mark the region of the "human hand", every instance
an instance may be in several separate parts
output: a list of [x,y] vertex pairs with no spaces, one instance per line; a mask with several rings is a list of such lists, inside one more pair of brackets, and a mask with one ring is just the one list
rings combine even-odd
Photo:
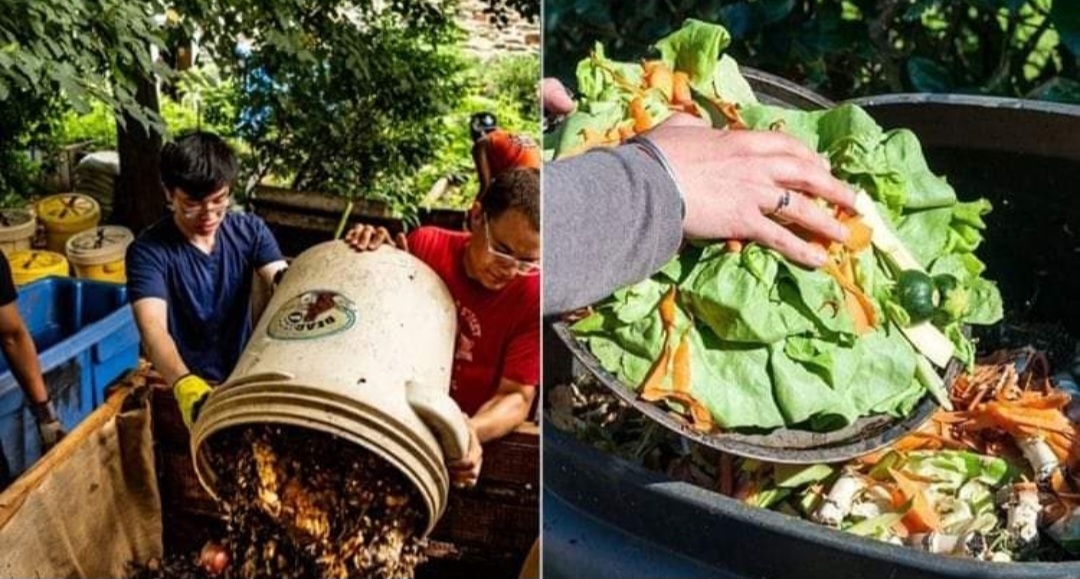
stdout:
[[172,388],[173,393],[179,407],[185,425],[190,429],[198,417],[198,413],[212,390],[211,386],[202,378],[194,374],[188,374],[176,380]]
[[565,115],[574,111],[576,104],[563,84],[557,78],[544,78],[541,83],[541,99],[544,112],[552,116]]
[[466,416],[469,432],[469,447],[465,456],[458,460],[447,463],[452,484],[457,488],[474,487],[477,483],[482,463],[482,446],[479,440],[476,429]]
[[42,447],[43,453],[47,452],[53,447],[67,434],[60,421],[54,405],[50,399],[45,401],[31,404],[31,411],[35,419]]
[[848,186],[832,176],[827,162],[794,138],[779,132],[713,129],[687,115],[677,115],[643,135],[663,153],[685,198],[684,234],[690,238],[752,240],[772,248],[794,261],[812,267],[822,266],[828,257],[822,248],[801,238],[778,221],[790,222],[817,236],[842,242],[848,235],[847,229],[825,209],[815,203],[814,198],[823,199],[853,212],[855,194]]
[[358,224],[348,231],[344,238],[345,242],[353,249],[359,252],[372,251],[385,244],[395,246],[400,250],[409,251],[406,236],[401,232],[394,239],[386,228],[363,224]]

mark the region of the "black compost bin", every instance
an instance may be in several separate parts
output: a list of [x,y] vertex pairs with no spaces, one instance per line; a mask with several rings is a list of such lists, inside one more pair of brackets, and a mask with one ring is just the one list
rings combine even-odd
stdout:
[[[1080,578],[1080,563],[994,563],[943,557],[865,539],[766,510],[748,507],[730,498],[661,475],[596,450],[549,426],[544,432],[544,559],[545,577],[747,577],[776,579],[973,578]],[[983,196],[994,202],[986,241],[978,252],[988,265],[987,277],[999,281],[1005,302],[1007,321],[980,335],[982,349],[1027,338],[1053,353],[1058,368],[1073,355],[1073,338],[1080,333],[1080,107],[995,98],[946,95],[891,95],[858,101],[886,128],[909,127],[920,137],[932,170],[948,177],[963,201]],[[570,355],[557,340],[545,335],[545,382],[551,387],[567,377]],[[1006,335],[1014,328],[1039,328],[1027,336]]]

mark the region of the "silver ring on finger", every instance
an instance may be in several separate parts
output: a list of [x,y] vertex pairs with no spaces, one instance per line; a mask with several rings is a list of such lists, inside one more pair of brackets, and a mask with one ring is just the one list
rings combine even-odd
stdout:
[[766,214],[767,216],[774,217],[779,217],[783,210],[790,206],[792,199],[792,194],[790,190],[784,189],[778,199],[775,208]]

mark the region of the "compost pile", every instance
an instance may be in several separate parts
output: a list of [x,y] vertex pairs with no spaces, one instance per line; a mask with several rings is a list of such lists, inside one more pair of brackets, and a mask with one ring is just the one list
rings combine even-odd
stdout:
[[547,400],[550,423],[599,448],[687,482],[727,495],[750,505],[782,512],[850,533],[939,554],[999,561],[1048,561],[1080,559],[1080,398],[1080,388],[1069,369],[1053,374],[1045,354],[1027,347],[1000,351],[979,360],[973,371],[954,380],[949,392],[955,410],[939,410],[929,422],[890,447],[843,464],[785,465],[735,457],[692,442],[658,425],[619,400],[589,375],[554,389]]
[[[601,44],[577,68],[578,107],[545,142],[549,156],[559,159],[620,142],[649,130],[676,113],[696,115],[722,130],[781,131],[799,140],[829,163],[832,174],[860,192],[860,214],[814,199],[852,232],[844,244],[817,238],[789,223],[790,230],[826,251],[830,260],[818,270],[802,267],[757,243],[735,240],[690,243],[652,278],[616,291],[570,328],[608,372],[645,399],[675,413],[699,431],[765,432],[788,427],[823,432],[838,430],[867,415],[906,417],[929,392],[945,407],[950,404],[940,375],[952,357],[970,369],[976,352],[964,326],[993,324],[1002,318],[1002,301],[996,285],[983,276],[985,266],[975,254],[986,227],[983,217],[991,208],[987,199],[960,201],[950,183],[930,171],[917,138],[909,129],[884,130],[861,107],[846,105],[822,111],[798,111],[759,104],[734,60],[721,52],[732,40],[724,27],[689,19],[681,29],[656,42],[657,59],[623,63],[606,57]],[[898,242],[883,250],[877,237],[890,235]]]
[[[375,578],[412,577],[416,566],[425,560],[420,534],[424,520],[424,505],[415,490],[399,471],[378,456],[350,442],[320,433],[292,427],[259,426],[223,432],[212,440],[214,471],[219,473],[221,506],[228,518],[226,536],[219,542],[232,559],[218,576],[229,578],[371,577]],[[212,576],[198,565],[199,552],[134,566],[131,578]]]

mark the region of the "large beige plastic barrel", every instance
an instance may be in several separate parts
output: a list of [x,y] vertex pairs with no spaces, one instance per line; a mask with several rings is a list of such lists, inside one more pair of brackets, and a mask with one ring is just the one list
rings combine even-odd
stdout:
[[445,509],[449,485],[445,461],[462,457],[469,440],[464,416],[448,394],[456,334],[456,310],[450,294],[437,274],[417,258],[387,246],[372,252],[357,253],[339,241],[321,244],[300,255],[293,263],[269,303],[233,373],[224,384],[216,388],[203,407],[191,433],[192,452],[200,481],[213,495],[219,475],[210,468],[208,439],[221,430],[251,423],[274,423],[295,425],[330,433],[364,446],[402,471],[423,497],[429,516],[425,532],[430,532]]
[[0,249],[6,255],[18,250],[30,250],[36,231],[37,222],[35,216],[31,211],[24,209],[2,209],[0,213]]

